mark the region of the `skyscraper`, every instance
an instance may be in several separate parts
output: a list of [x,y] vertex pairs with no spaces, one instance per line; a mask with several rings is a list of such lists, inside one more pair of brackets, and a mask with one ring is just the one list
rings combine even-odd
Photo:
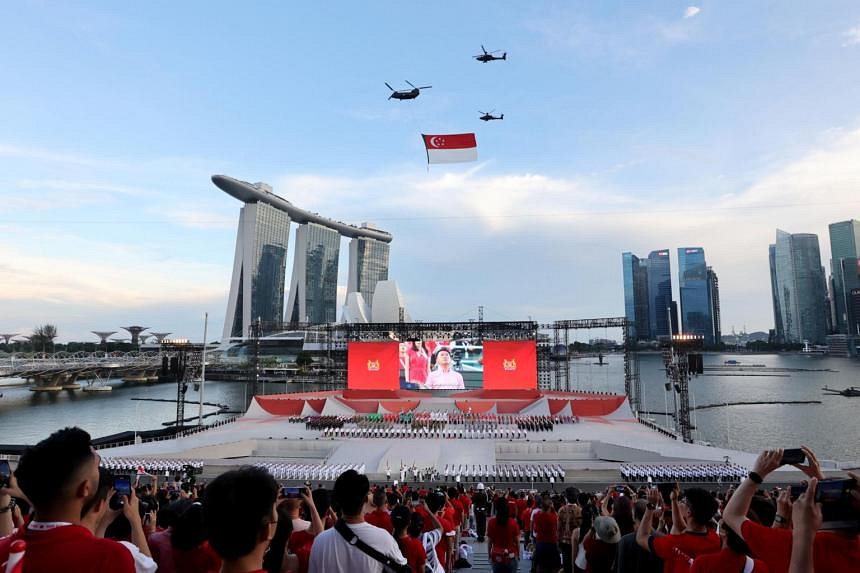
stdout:
[[[364,302],[369,308],[372,316],[372,302],[375,289],[378,282],[388,280],[389,256],[390,244],[370,238],[362,237],[356,237],[349,242],[349,267],[347,287],[347,295],[356,292],[361,293]],[[373,228],[364,223],[361,228]]]
[[626,251],[622,256],[624,292],[625,302],[625,315],[630,325],[630,337],[634,340],[646,340],[650,338],[649,321],[648,276],[647,260],[640,259],[632,253]]
[[778,295],[779,291],[777,284],[776,261],[776,245],[772,243],[769,247],[769,256],[770,274],[772,293],[772,302],[774,317],[774,329],[775,337],[774,342],[781,344],[785,342],[785,334],[784,330],[780,299]]
[[860,221],[854,219],[845,221],[829,224],[829,232],[831,248],[831,270],[833,294],[834,322],[835,331],[842,334],[860,335],[860,315],[853,311],[851,301],[851,290],[860,289]]
[[772,284],[776,289],[773,294],[774,298],[774,308],[779,314],[776,324],[777,334],[781,326],[783,332],[783,341],[789,343],[824,343],[826,336],[825,282],[821,265],[819,244],[817,234],[790,234],[777,229],[776,244],[772,245],[775,279]]
[[[223,175],[213,175],[212,180],[216,186],[244,203],[240,213],[232,278],[223,334],[223,339],[248,337],[251,323],[257,320],[274,325],[281,324],[285,317],[284,302],[287,249],[291,222],[299,223],[291,294],[286,318],[299,321],[332,322],[336,321],[337,271],[340,237],[363,238],[384,243],[386,248],[393,238],[388,232],[366,227],[356,227],[301,209],[274,193],[269,185],[262,183],[253,184]],[[387,278],[387,256],[384,271]]]
[[707,267],[708,275],[708,282],[713,335],[713,340],[714,344],[721,344],[721,315],[720,308],[719,285],[718,277],[711,267]]
[[649,316],[649,338],[655,339],[659,336],[668,336],[670,332],[670,311],[672,300],[671,271],[668,248],[651,252],[648,257],[648,294]]
[[337,283],[340,234],[335,230],[313,223],[307,223],[299,226],[296,232],[296,245],[292,276],[287,307],[287,321],[292,323],[305,322],[316,324],[336,321],[337,307]]
[[711,298],[709,290],[708,270],[705,260],[704,251],[701,247],[678,248],[680,301],[681,309],[681,331],[685,334],[694,334],[704,336],[705,344],[714,344],[713,324],[711,310]]

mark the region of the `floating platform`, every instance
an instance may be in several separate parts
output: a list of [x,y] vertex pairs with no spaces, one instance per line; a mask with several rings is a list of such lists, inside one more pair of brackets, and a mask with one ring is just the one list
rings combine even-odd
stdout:
[[79,390],[81,389],[81,385],[76,383],[73,383],[69,384],[64,384],[60,387],[64,390]]
[[60,392],[64,389],[59,386],[34,386],[29,388],[30,392],[43,393],[55,393]]
[[83,388],[84,392],[92,393],[107,392],[111,392],[113,387],[106,385],[104,386],[90,386]]

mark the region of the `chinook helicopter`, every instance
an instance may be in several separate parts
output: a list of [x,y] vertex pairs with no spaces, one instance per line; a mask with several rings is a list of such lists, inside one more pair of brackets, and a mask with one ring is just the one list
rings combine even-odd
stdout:
[[497,54],[500,50],[489,52],[482,46],[482,54],[474,56],[475,59],[483,63],[486,63],[495,60],[506,60],[506,52],[503,53],[502,56],[496,56],[492,54]]
[[421,89],[428,89],[433,86],[425,86],[417,87],[407,80],[405,81],[413,88],[409,90],[396,90],[387,83],[385,84],[392,92],[388,99],[408,100],[417,98]]
[[495,110],[490,111],[492,112],[483,112],[479,110],[478,113],[484,114],[479,117],[479,119],[484,121],[499,120],[503,120],[505,114],[500,114],[500,116],[493,116],[492,114]]

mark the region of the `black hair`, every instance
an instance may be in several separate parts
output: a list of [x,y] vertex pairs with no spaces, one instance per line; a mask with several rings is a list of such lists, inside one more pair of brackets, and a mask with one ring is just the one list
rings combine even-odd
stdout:
[[263,569],[270,573],[281,573],[283,564],[283,560],[286,550],[288,541],[293,531],[293,525],[292,521],[287,514],[286,504],[282,503],[277,506],[278,521],[275,532],[263,560]]
[[343,472],[337,479],[334,486],[334,497],[337,501],[343,514],[347,516],[354,516],[361,513],[365,503],[370,487],[369,481],[366,475],[360,474],[354,470],[350,469]]
[[109,491],[113,485],[114,481],[114,476],[106,469],[102,467],[99,467],[99,480],[96,492],[91,498],[87,500],[81,510],[81,518],[83,518],[101,501],[106,500]]
[[690,488],[685,491],[686,502],[690,510],[693,520],[700,526],[704,526],[712,520],[718,509],[718,501],[707,491],[700,488]]
[[395,532],[399,532],[405,529],[409,526],[412,512],[404,506],[396,506],[391,512],[390,517]]
[[506,525],[508,520],[510,519],[510,515],[507,498],[500,497],[495,501],[496,523],[500,525]]
[[410,517],[410,522],[407,531],[408,535],[413,538],[419,538],[423,532],[424,522],[423,517],[417,512],[413,512]]
[[387,502],[389,506],[393,508],[401,504],[402,500],[401,495],[395,491],[387,492]]
[[748,518],[767,527],[771,527],[773,523],[776,512],[776,506],[773,501],[762,496],[754,496],[750,503],[750,508],[747,514]]
[[65,498],[69,492],[65,491],[74,481],[80,479],[80,471],[85,465],[93,460],[94,454],[92,450],[90,434],[78,427],[68,427],[53,433],[47,438],[26,450],[20,459],[15,475],[22,491],[38,511],[49,509],[58,501]]
[[171,543],[172,547],[182,550],[190,551],[197,547],[206,539],[204,519],[202,506],[198,503],[194,503],[178,516],[174,523],[171,535]]
[[435,513],[444,507],[445,501],[444,494],[437,491],[428,493],[426,500],[427,505],[431,512]]
[[447,493],[449,498],[452,499],[456,499],[459,495],[456,487],[450,485],[447,489]]
[[331,507],[331,498],[328,490],[321,488],[317,488],[311,492],[312,499],[320,517],[323,518]]
[[631,499],[625,496],[620,496],[615,499],[613,507],[612,516],[615,520],[622,535],[629,533],[634,531],[633,504]]
[[647,502],[641,499],[637,499],[633,506],[633,511],[635,521],[642,521],[647,508]]
[[233,560],[248,554],[255,548],[262,530],[269,525],[273,507],[277,497],[278,487],[273,477],[264,469],[253,467],[243,467],[220,475],[211,482],[206,489],[203,510],[203,515],[210,545],[224,559]]
[[564,495],[568,503],[577,503],[578,499],[580,493],[578,489],[574,487],[569,487],[564,490]]
[[374,507],[381,508],[386,504],[387,500],[387,496],[384,490],[379,489],[374,492],[372,500]]

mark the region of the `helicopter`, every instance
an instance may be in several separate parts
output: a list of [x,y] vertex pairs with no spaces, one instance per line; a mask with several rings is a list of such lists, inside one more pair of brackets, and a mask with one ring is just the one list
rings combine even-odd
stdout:
[[500,50],[489,52],[482,45],[481,47],[483,52],[482,54],[474,56],[475,59],[483,63],[486,63],[495,60],[506,60],[506,52],[503,53],[502,56],[498,56],[492,55],[499,52]]
[[417,87],[407,80],[405,81],[413,88],[410,90],[396,90],[387,83],[385,84],[392,92],[388,99],[393,99],[391,98],[402,100],[414,99],[418,97],[421,89],[428,89],[433,86],[425,86]]
[[492,112],[483,112],[479,110],[478,114],[479,113],[484,114],[478,118],[484,121],[499,120],[503,120],[504,116],[503,112],[499,117],[491,115],[495,110],[490,111]]

